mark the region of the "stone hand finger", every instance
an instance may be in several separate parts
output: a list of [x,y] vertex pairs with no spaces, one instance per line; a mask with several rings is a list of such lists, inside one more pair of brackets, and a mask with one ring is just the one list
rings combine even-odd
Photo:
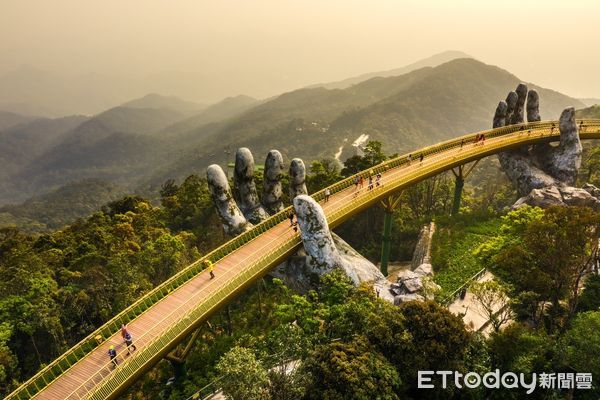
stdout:
[[282,198],[282,187],[281,180],[283,173],[283,158],[280,152],[276,150],[271,150],[267,155],[265,163],[263,182],[262,205],[267,212],[272,215],[284,209]]
[[497,128],[502,127],[506,125],[506,119],[508,107],[507,102],[503,101],[500,101],[496,109],[493,121],[493,128]]
[[524,109],[528,91],[526,84],[520,83],[517,87],[515,92],[517,96],[516,101],[514,105],[514,108],[511,115],[510,124],[519,124],[524,122]]
[[535,89],[530,89],[527,95],[527,122],[537,122],[541,120],[539,109],[539,95]]
[[289,194],[291,199],[293,199],[299,195],[304,195],[308,194],[305,182],[306,180],[306,170],[304,162],[298,158],[294,158],[290,164],[289,173],[290,181]]
[[550,173],[560,181],[572,186],[574,185],[576,180],[578,171],[581,165],[582,151],[582,147],[575,118],[575,110],[572,106],[562,111],[559,121],[560,139],[560,145],[553,149],[552,160],[550,167]]
[[206,172],[207,176],[207,181],[213,202],[222,222],[225,232],[229,235],[235,236],[247,230],[252,226],[246,219],[238,207],[234,200],[225,174],[219,165],[213,164],[208,167]]
[[268,215],[259,202],[256,186],[254,182],[254,161],[253,156],[248,148],[239,148],[236,152],[234,172],[234,195],[239,207],[246,219],[255,224],[267,218]]

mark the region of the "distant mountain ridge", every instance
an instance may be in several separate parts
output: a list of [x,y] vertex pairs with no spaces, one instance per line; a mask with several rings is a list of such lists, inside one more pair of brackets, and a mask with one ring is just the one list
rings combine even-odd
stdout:
[[600,98],[581,98],[583,99],[578,99],[587,106],[599,105],[600,103]]
[[181,99],[175,96],[167,96],[156,93],[151,93],[139,98],[131,100],[122,104],[121,107],[130,108],[155,109],[170,109],[178,112],[184,115],[191,115],[199,112],[207,107],[206,105],[186,100]]
[[[0,192],[0,204],[21,201],[73,181],[95,178],[118,183],[127,186],[132,184],[137,178],[174,159],[188,146],[193,146],[203,137],[194,135],[183,137],[188,129],[213,124],[242,112],[259,101],[246,96],[231,97],[204,109],[194,103],[190,104],[177,98],[157,95],[151,95],[125,103],[129,105],[114,107],[93,117],[67,117],[59,119],[38,119],[39,130],[31,126],[4,134],[0,133],[0,161],[10,159],[9,168],[0,169],[0,184],[4,190]],[[39,129],[48,131],[49,135],[41,137]],[[67,120],[72,122],[59,128],[60,123]],[[166,106],[162,108],[140,108],[147,106]],[[201,111],[189,116],[192,109]],[[30,154],[20,154],[31,148]],[[205,126],[204,131],[209,132],[209,128]]]
[[0,110],[0,131],[2,131],[20,124],[26,123],[35,119],[39,117],[27,116],[11,112],[3,111]]
[[582,109],[576,111],[576,117],[578,118],[599,119],[600,119],[600,103],[595,105]]
[[20,169],[25,167],[64,139],[68,132],[85,122],[89,118],[82,116],[73,116],[54,119],[40,118],[8,128],[0,133],[0,164],[3,166],[0,169],[0,185],[4,188],[0,193],[0,201],[10,198],[18,200],[10,195],[7,181],[11,175],[18,173]]
[[[147,108],[115,107],[86,120],[75,127],[57,136],[59,140],[6,176],[0,175],[0,203],[21,201],[28,197],[44,193],[73,181],[93,178],[116,183],[129,190],[149,194],[156,193],[165,180],[173,178],[180,179],[192,173],[201,173],[212,163],[224,164],[231,161],[236,148],[244,146],[252,150],[258,163],[262,163],[269,149],[278,148],[287,160],[300,156],[307,162],[342,152],[341,160],[353,153],[352,141],[359,137],[383,141],[387,153],[406,151],[468,132],[489,128],[493,109],[521,80],[503,69],[462,57],[435,67],[425,67],[400,76],[375,77],[343,89],[305,88],[285,93],[264,102],[239,95],[208,107],[191,116],[169,108]],[[581,109],[584,105],[579,101],[551,90],[539,88],[542,118],[557,118],[564,107],[571,105]],[[144,106],[151,97],[136,104]]]
[[21,204],[0,207],[0,227],[16,225],[25,230],[35,232],[58,229],[71,223],[80,218],[87,217],[107,203],[117,199],[126,194],[124,189],[114,184],[95,179],[91,179],[68,184],[49,193],[31,198]]
[[361,82],[377,77],[386,77],[403,75],[416,70],[427,67],[435,67],[444,63],[460,58],[474,58],[469,55],[460,51],[445,51],[426,58],[402,67],[389,70],[367,73],[339,81],[329,83],[310,85],[309,88],[319,87],[323,87],[327,89],[344,89]]
[[163,129],[164,132],[168,134],[184,133],[198,127],[217,122],[236,116],[253,107],[259,104],[260,101],[251,97],[243,95],[233,97],[229,97],[217,103],[203,109],[199,112],[188,118],[177,122]]
[[[341,148],[346,156],[351,155],[350,144],[361,135],[368,135],[369,140],[381,140],[387,153],[407,151],[466,133],[490,128],[493,111],[499,100],[504,99],[508,91],[514,90],[521,80],[505,70],[470,59],[454,60],[433,68],[426,67],[404,75],[384,78],[376,77],[344,89],[306,88],[283,94],[249,110],[206,137],[200,146],[190,150],[170,165],[157,171],[145,185],[152,187],[169,178],[182,178],[193,171],[202,171],[211,163],[223,164],[225,154],[239,147],[250,147],[259,163],[271,148],[279,149],[287,160],[298,156],[308,161],[324,157],[331,157]],[[580,101],[557,92],[530,84],[530,88],[537,88],[540,95],[540,107],[542,118],[557,118],[566,106],[584,107]],[[202,128],[196,134],[202,134]]]

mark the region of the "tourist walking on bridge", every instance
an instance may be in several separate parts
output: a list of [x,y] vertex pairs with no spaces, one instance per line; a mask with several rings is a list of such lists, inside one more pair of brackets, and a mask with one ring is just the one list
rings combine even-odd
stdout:
[[128,334],[127,326],[126,324],[122,324],[121,329],[121,334],[123,339],[125,339],[127,332]]
[[325,195],[325,202],[328,202],[329,201],[330,193],[331,195],[330,190],[329,188],[328,188],[326,188],[324,193]]
[[114,345],[110,345],[108,352],[108,354],[114,366],[114,367],[118,366],[118,362],[116,358],[117,357],[117,353],[115,349]]
[[127,347],[128,355],[130,355],[132,350],[130,349],[133,349],[133,351],[137,350],[137,347],[133,344],[133,340],[131,334],[128,332],[126,332],[126,334],[124,338]]
[[424,154],[422,153],[421,152],[420,159],[420,163],[422,163],[424,158]]
[[212,262],[208,259],[204,261],[204,263],[210,275],[210,279],[213,279],[215,276],[213,272],[214,266]]

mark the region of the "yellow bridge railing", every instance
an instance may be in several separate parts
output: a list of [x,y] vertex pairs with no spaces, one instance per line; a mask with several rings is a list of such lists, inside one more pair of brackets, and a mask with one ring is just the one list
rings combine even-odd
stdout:
[[[353,200],[327,213],[328,222],[332,228],[396,191],[456,166],[514,147],[556,140],[559,136],[558,121],[543,121],[509,126],[467,135],[412,152],[412,161],[407,154],[392,159],[333,184],[329,188],[332,195],[353,186],[355,177],[376,173],[386,173],[383,184]],[[293,235],[263,256],[223,286],[211,294],[197,307],[181,316],[160,336],[147,343],[121,366],[98,382],[91,378],[85,386],[85,395],[73,398],[112,399],[188,335],[213,312],[295,251],[301,244],[298,235]],[[290,206],[224,244],[182,270],[152,290],[81,341],[44,368],[9,395],[6,399],[30,399],[65,373],[107,339],[119,331],[122,324],[127,324],[141,315],[151,307],[200,273],[205,259],[217,262],[285,220]],[[600,139],[600,120],[577,120],[581,139]],[[485,145],[474,144],[474,138],[484,133],[486,140]],[[324,198],[325,188],[311,196],[319,201]],[[424,164],[418,162],[421,154],[429,161]],[[413,163],[415,168],[398,168]]]

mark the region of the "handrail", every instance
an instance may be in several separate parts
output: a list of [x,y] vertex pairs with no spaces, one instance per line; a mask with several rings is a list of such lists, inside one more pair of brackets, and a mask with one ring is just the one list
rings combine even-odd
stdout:
[[[96,330],[25,382],[6,398],[25,399],[30,398],[47,386],[54,380],[65,373],[88,354],[100,345],[95,338],[99,335],[103,341],[119,331],[121,324],[127,324],[141,315],[172,292],[196,276],[203,270],[202,261],[207,259],[217,262],[286,219],[290,206],[215,249],[177,273],[139,299]],[[526,123],[499,128],[466,135],[412,152],[414,158],[411,163],[419,163],[418,157],[422,154],[429,159],[434,155],[442,154],[446,151],[461,146],[474,148],[473,141],[476,135],[484,134],[487,140],[505,135],[507,143],[516,146],[537,142],[542,138],[549,141],[558,137],[558,121],[544,121],[542,122]],[[328,218],[332,227],[340,223],[344,215],[353,210],[360,210],[372,204],[378,197],[375,193],[387,193],[409,185],[432,175],[443,168],[435,164],[422,169],[417,169],[393,181],[398,186],[390,185],[390,178],[386,179],[386,190],[373,190],[369,196],[335,211]],[[353,186],[355,177],[368,175],[371,171],[375,174],[409,164],[408,154],[404,154],[337,182],[328,187],[332,195]],[[581,138],[597,138],[600,131],[600,120],[577,120]],[[470,151],[466,149],[464,153],[470,156],[457,159],[456,165],[503,150],[497,148],[481,147],[482,151]],[[313,198],[318,201],[324,199],[324,189],[314,194]],[[521,140],[526,131],[528,136],[527,140]],[[542,133],[535,136],[531,133]],[[518,132],[518,135],[510,135]]]
[[465,281],[461,286],[451,293],[443,298],[440,303],[448,307],[459,295],[461,291],[469,287],[472,283],[476,281],[482,276],[486,273],[487,269],[483,268]]
[[[196,292],[184,302],[172,310],[154,325],[156,326],[174,317],[181,311],[185,312],[188,306],[193,306],[193,301],[213,286],[216,285],[217,281],[210,281],[208,284]],[[78,393],[80,389],[85,389],[87,393],[87,386],[90,381],[93,383],[98,375],[102,376],[106,368],[110,373],[112,365],[112,360],[108,360],[98,368],[97,372],[91,376],[85,381],[72,391],[70,396],[65,400],[69,399],[74,395],[79,396]],[[144,342],[145,337],[151,333],[151,331],[146,331],[136,338],[136,343],[138,347],[141,343],[145,346],[148,344]],[[117,361],[125,362],[129,359],[121,355]],[[269,245],[265,245],[261,249],[267,252]],[[252,255],[248,255],[241,263],[243,264]],[[298,236],[295,234],[291,231],[293,236]],[[186,317],[185,313],[181,318]]]
[[272,251],[266,254],[230,281],[224,286],[208,297],[206,301],[182,316],[161,335],[153,339],[123,365],[112,372],[109,380],[104,380],[94,387],[87,398],[94,399],[104,399],[109,397],[124,383],[131,379],[146,364],[150,363],[175,344],[178,336],[186,336],[193,328],[192,323],[211,313],[224,300],[230,298],[251,282],[268,272],[271,261],[284,258],[292,252],[300,242],[298,236],[294,235]]

